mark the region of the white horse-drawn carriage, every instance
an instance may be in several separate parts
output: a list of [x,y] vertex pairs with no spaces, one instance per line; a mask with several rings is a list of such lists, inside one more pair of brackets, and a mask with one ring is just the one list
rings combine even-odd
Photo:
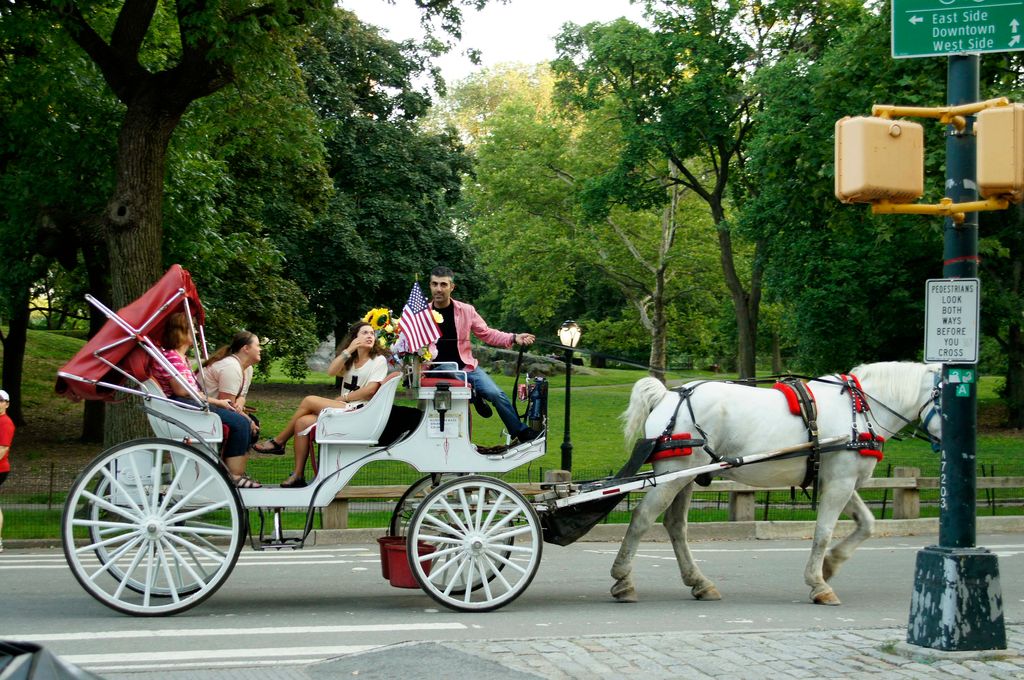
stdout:
[[[419,422],[392,442],[380,443],[400,380],[392,374],[365,407],[351,412],[324,411],[318,420],[314,439],[320,453],[317,477],[304,488],[235,488],[217,451],[224,435],[217,415],[167,399],[149,377],[153,361],[175,373],[151,338],[159,337],[168,315],[182,311],[195,320],[196,347],[206,347],[202,334],[203,308],[189,274],[176,265],[140,299],[116,313],[90,299],[109,319],[103,329],[59,372],[57,390],[71,398],[106,399],[128,394],[140,398],[156,437],[133,440],[105,450],[86,467],[70,489],[62,518],[63,547],[69,566],[84,589],[109,608],[135,615],[166,615],[184,611],[211,596],[230,574],[248,535],[254,549],[301,548],[312,527],[314,512],[328,505],[363,465],[380,460],[400,460],[427,474],[398,501],[390,523],[390,535],[402,536],[408,568],[417,585],[436,601],[458,611],[488,611],[504,606],[524,592],[538,571],[544,541],[567,545],[584,534],[629,491],[657,487],[641,504],[612,574],[619,580],[612,593],[624,600],[633,599],[622,584],[629,579],[628,561],[643,530],[681,489],[690,489],[697,474],[722,472],[759,459],[769,484],[793,477],[791,459],[769,460],[808,450],[812,445],[799,437],[782,449],[760,454],[754,440],[740,446],[737,435],[701,428],[692,406],[665,428],[665,414],[656,409],[647,426],[648,433],[618,475],[595,481],[555,484],[532,500],[496,476],[544,455],[546,431],[532,441],[498,449],[479,448],[470,440],[470,389],[464,375],[424,371],[418,390]],[[848,502],[859,516],[855,486],[870,470],[854,448],[827,455],[852,457],[856,465],[822,464],[823,504],[830,503],[818,533],[827,541],[839,512]],[[898,405],[877,418],[884,427],[897,429],[934,401],[930,366],[926,385],[922,376],[923,401],[917,398],[917,386],[897,386]],[[695,573],[684,541],[687,495],[666,516],[686,583],[708,590]],[[301,538],[288,540],[281,531],[281,508],[306,508],[306,527]],[[850,438],[824,417],[819,446],[830,447]],[[884,402],[892,390],[868,377],[859,395]],[[635,397],[631,408],[634,428],[654,406],[653,397]],[[250,530],[250,510],[261,513],[259,537]],[[274,517],[274,532],[265,538],[261,523],[265,514]],[[794,432],[780,430],[777,434],[789,444]],[[654,472],[636,472],[653,458]]]

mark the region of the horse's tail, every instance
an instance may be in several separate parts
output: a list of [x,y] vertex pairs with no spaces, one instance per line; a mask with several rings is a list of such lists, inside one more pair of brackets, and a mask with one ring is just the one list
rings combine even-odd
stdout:
[[662,382],[652,377],[646,377],[637,381],[632,390],[628,409],[620,415],[624,428],[624,434],[627,446],[631,446],[637,437],[642,434],[647,419],[656,406],[661,402],[668,390]]

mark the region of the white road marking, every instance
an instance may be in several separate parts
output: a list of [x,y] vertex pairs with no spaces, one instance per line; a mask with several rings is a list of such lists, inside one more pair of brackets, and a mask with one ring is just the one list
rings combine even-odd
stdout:
[[308,634],[326,633],[385,632],[424,631],[441,630],[462,630],[467,628],[464,624],[455,622],[433,623],[379,624],[248,628],[172,629],[140,630],[128,630],[103,632],[49,633],[18,635],[13,638],[21,641],[36,642],[75,641],[154,638],[197,637],[213,637],[232,636]]
[[[810,547],[774,548],[756,548],[752,549],[740,548],[691,548],[691,552],[696,553],[768,553],[791,552],[807,552]],[[860,546],[857,552],[906,550],[920,551],[924,546],[901,545],[901,546]],[[1008,544],[1006,545],[983,545],[978,547],[989,549],[993,551],[1011,549],[1024,550],[1024,544]],[[649,548],[641,546],[637,552],[655,553],[662,552],[673,552],[672,548]],[[597,554],[617,554],[617,549],[588,549],[585,551]],[[1015,552],[1007,552],[1008,555],[1018,554]],[[806,543],[810,546],[810,538]]]
[[129,653],[61,655],[62,659],[81,666],[92,666],[101,664],[148,663],[201,660],[245,659],[248,666],[254,656],[265,657],[327,657],[350,654],[380,647],[382,645],[344,645],[338,646],[263,648],[255,649],[215,649],[159,652],[143,652]]

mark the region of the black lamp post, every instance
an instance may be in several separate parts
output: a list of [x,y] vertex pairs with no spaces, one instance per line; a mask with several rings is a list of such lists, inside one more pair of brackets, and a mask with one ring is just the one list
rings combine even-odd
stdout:
[[561,343],[565,348],[566,377],[565,382],[565,417],[563,441],[561,447],[561,466],[563,470],[571,471],[572,461],[572,445],[570,435],[570,428],[571,382],[573,350],[578,344],[581,334],[581,327],[574,321],[566,320],[558,330],[558,336]]

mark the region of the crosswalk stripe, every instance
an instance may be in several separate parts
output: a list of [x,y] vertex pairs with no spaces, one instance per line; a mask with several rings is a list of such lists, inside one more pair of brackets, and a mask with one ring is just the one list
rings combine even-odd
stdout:
[[232,628],[131,630],[95,632],[20,634],[15,637],[18,641],[37,642],[75,641],[156,638],[194,637],[218,637],[236,635],[279,635],[375,632],[437,631],[444,630],[465,630],[467,625],[457,622],[437,622],[433,623],[414,623],[306,626],[252,628],[248,627]]
[[231,659],[246,659],[247,663],[255,657],[265,658],[282,657],[326,657],[350,654],[376,648],[382,645],[342,645],[336,646],[263,648],[255,649],[214,649],[156,652],[128,652],[104,654],[76,654],[62,655],[61,658],[71,663],[83,666],[141,663],[176,662],[192,660],[213,661]]

